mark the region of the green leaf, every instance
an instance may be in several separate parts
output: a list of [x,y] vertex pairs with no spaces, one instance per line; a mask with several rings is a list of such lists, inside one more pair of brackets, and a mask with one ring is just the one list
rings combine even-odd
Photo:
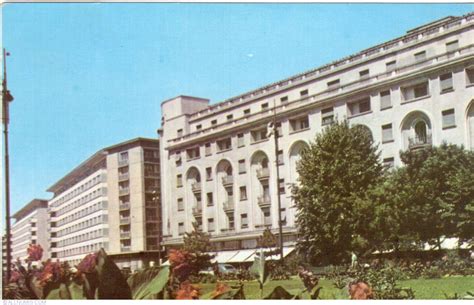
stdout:
[[72,299],[71,293],[70,292],[66,284],[62,283],[61,282],[59,289],[59,295],[60,299]]
[[130,289],[120,270],[114,262],[107,255],[105,251],[101,249],[98,255],[98,260],[97,264],[96,269],[98,273],[99,282],[98,289],[98,299],[131,299],[132,297]]
[[250,269],[250,272],[256,276],[258,281],[260,285],[261,286],[265,285],[269,278],[269,273],[265,265],[265,257],[263,251],[263,249],[260,249],[260,251],[259,255],[255,257],[254,262]]
[[156,299],[161,292],[165,289],[169,279],[170,271],[168,266],[164,267],[158,268],[149,268],[137,273],[132,275],[127,281],[130,286],[132,293],[133,299]]
[[212,297],[212,299],[221,299],[219,300],[226,299],[246,299],[245,296],[243,289],[243,285],[241,285],[237,287],[238,288],[233,287],[229,290],[223,293],[216,296]]
[[294,299],[295,297],[295,295],[291,294],[291,293],[281,286],[277,286],[263,299],[280,299],[278,300],[285,299]]
[[68,287],[71,297],[71,299],[77,300],[78,299],[86,299],[85,295],[84,297],[83,286],[76,283],[72,282]]

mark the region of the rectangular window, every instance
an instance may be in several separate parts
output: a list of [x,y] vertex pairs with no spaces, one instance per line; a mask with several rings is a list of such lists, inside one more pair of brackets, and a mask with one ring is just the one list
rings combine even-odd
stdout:
[[284,163],[284,159],[283,150],[279,150],[277,155],[278,159],[278,165],[283,165]]
[[196,129],[197,131],[202,129],[202,125],[200,124],[198,125],[196,125]]
[[182,176],[183,175],[179,174],[177,176],[177,187],[181,187],[183,186],[182,181]]
[[213,206],[213,194],[212,192],[208,192],[206,195],[207,202],[207,206]]
[[248,109],[245,109],[243,113],[244,113],[244,116],[249,115],[250,115],[251,111],[249,107]]
[[212,126],[217,125],[217,120],[212,120],[211,123],[211,125],[214,125]]
[[383,159],[383,163],[386,167],[391,168],[395,167],[394,166],[394,158],[392,157],[388,157],[390,158],[385,158]]
[[230,115],[226,115],[228,116],[226,117],[228,121],[232,120],[233,118],[233,114],[228,114]]
[[228,226],[229,230],[233,230],[235,226],[234,217],[233,215],[229,215],[228,218]]
[[280,212],[281,216],[281,220],[282,226],[286,226],[287,222],[286,217],[286,210],[285,208],[281,208]]
[[363,113],[369,112],[371,109],[370,101],[370,97],[368,97],[349,104],[348,103],[349,116],[352,116],[357,115]]
[[416,62],[420,62],[426,59],[426,51],[422,51],[414,54],[415,60]]
[[428,87],[428,81],[415,85],[403,88],[402,89],[402,94],[404,101],[410,101],[410,100],[423,97],[428,96],[429,92]]
[[177,202],[178,211],[183,211],[184,209],[184,205],[183,198],[179,198],[178,197]]
[[261,109],[264,110],[268,108],[268,103],[264,103],[261,105]]
[[309,128],[309,120],[308,116],[305,116],[303,117],[292,119],[289,120],[290,124],[291,131],[294,132],[307,129]]
[[442,119],[443,129],[454,127],[456,126],[455,123],[455,110],[453,109],[450,109],[442,111]]
[[453,41],[446,43],[446,50],[449,54],[449,52],[453,52],[459,48],[459,42],[460,41],[457,40]]
[[327,82],[327,86],[329,90],[333,90],[334,89],[339,88],[340,84],[340,80],[338,79],[334,80],[329,82]]
[[440,81],[440,88],[441,92],[445,92],[453,90],[453,84],[452,73],[445,73],[447,74],[440,75],[439,79]]
[[217,141],[218,151],[222,151],[229,150],[232,148],[231,138],[228,138],[224,139]]
[[275,127],[276,127],[276,131],[278,135],[278,137],[281,137],[283,133],[282,132],[282,123],[280,122],[276,122]]
[[386,109],[391,107],[391,94],[390,90],[386,90],[388,91],[384,91],[380,92],[380,108],[381,110]]
[[329,107],[331,108],[326,108],[321,110],[322,121],[322,125],[328,125],[333,123],[334,121],[334,111],[333,107]]
[[472,68],[466,68],[466,83],[467,85],[471,85],[474,84],[474,67],[470,67]]
[[283,178],[282,178],[280,179],[279,180],[279,194],[284,194],[285,192],[285,183]]
[[205,155],[208,156],[212,154],[211,143],[206,143],[205,146]]
[[186,151],[187,155],[187,159],[190,160],[195,159],[200,157],[200,151],[199,147],[193,147],[195,148],[187,149]]
[[300,97],[304,97],[308,96],[308,92],[309,93],[307,89],[300,91]]
[[240,189],[240,199],[241,201],[246,200],[247,200],[247,197],[246,186],[241,186]]
[[242,214],[241,215],[241,228],[248,228],[248,217],[246,213]]
[[253,143],[265,140],[266,138],[267,140],[267,127],[266,127],[251,131],[251,135],[252,141]]
[[388,72],[392,71],[396,69],[396,62],[394,59],[393,61],[387,62],[386,65],[386,71]]
[[178,223],[178,234],[180,235],[184,235],[185,231],[184,223],[183,222],[179,222],[181,223]]
[[119,155],[119,161],[127,161],[128,159],[128,152],[121,152]]
[[215,231],[214,220],[213,218],[209,218],[208,221],[208,232],[213,232]]
[[369,69],[365,69],[367,70],[360,71],[359,74],[360,79],[365,79],[369,78]]
[[238,147],[242,147],[245,146],[244,138],[244,134],[243,133],[239,133],[237,136],[237,141]]
[[212,180],[212,167],[207,167],[206,170],[206,179],[207,181]]
[[244,174],[246,171],[245,163],[245,159],[242,159],[238,161],[238,166],[239,174]]
[[393,141],[393,135],[392,124],[387,124],[382,126],[382,143],[390,142]]
[[178,129],[177,132],[177,137],[182,137],[183,135],[183,129]]
[[272,223],[271,214],[269,209],[268,209],[266,210],[265,210],[263,214],[264,214],[264,225],[271,225]]
[[288,102],[288,96],[283,96],[285,97],[281,97],[280,100],[281,103],[285,103]]

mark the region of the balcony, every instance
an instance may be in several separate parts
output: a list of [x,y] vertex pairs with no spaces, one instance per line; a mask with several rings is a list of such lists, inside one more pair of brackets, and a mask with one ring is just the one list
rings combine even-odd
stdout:
[[155,208],[158,206],[156,201],[146,201],[145,204],[146,207]]
[[129,225],[130,223],[130,217],[124,217],[120,219],[120,225]]
[[146,231],[146,235],[151,237],[152,236],[159,236],[159,231],[157,230],[149,230],[151,231]]
[[123,203],[119,204],[119,210],[121,211],[125,210],[129,210],[130,208],[130,203],[126,202],[128,203]]
[[233,176],[224,176],[226,177],[222,177],[222,182],[224,186],[228,185],[232,185],[234,181],[233,180]]
[[257,178],[261,180],[265,180],[269,178],[269,169],[267,168],[262,168],[257,170]]
[[197,206],[192,208],[192,212],[194,217],[202,217],[202,206],[200,205]]
[[127,252],[131,250],[131,246],[122,246],[121,248],[121,252]]
[[119,189],[119,195],[121,196],[130,194],[129,193],[129,187],[127,187]]
[[409,138],[409,148],[410,150],[414,150],[427,147],[432,145],[432,138],[431,134],[428,134],[424,136],[417,136]]
[[190,186],[192,186],[192,190],[194,193],[201,192],[201,183],[199,182],[195,182]]
[[120,167],[125,166],[129,164],[129,160],[127,159],[123,159],[125,160],[119,160],[118,162],[118,166]]
[[150,171],[145,171],[145,178],[160,178],[160,174],[158,172]]
[[156,194],[158,195],[159,193],[158,188],[159,190],[159,187],[154,185],[146,185],[145,188],[145,192],[149,193]]
[[229,198],[228,200],[223,203],[223,207],[225,212],[227,213],[235,211],[234,210],[234,202],[233,198]]
[[158,222],[159,220],[160,219],[156,216],[152,215],[146,215],[146,219],[145,217],[146,222]]
[[130,234],[131,236],[130,232],[121,232],[120,234],[120,238],[123,239],[130,239]]
[[270,196],[266,195],[263,195],[258,197],[258,205],[262,208],[269,207],[271,203]]
[[128,172],[126,173],[119,173],[118,178],[119,182],[120,181],[128,180],[129,178],[129,174]]

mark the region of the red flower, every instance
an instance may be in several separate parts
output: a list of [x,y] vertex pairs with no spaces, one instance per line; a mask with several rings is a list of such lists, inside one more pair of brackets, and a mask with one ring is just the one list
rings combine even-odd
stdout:
[[62,276],[64,273],[64,269],[63,271],[59,261],[55,262],[51,262],[51,260],[48,260],[44,265],[43,269],[38,276],[38,279],[40,283],[40,285],[44,287],[44,286],[50,282],[58,281]]
[[363,300],[372,299],[375,297],[371,288],[367,283],[363,282],[354,282],[356,283],[351,283],[349,286],[349,293],[351,297],[351,299],[359,300]]
[[27,250],[28,257],[27,260],[29,262],[37,261],[41,260],[43,252],[43,250],[41,246],[40,245],[30,244]]
[[97,253],[91,253],[93,254],[89,254],[86,256],[84,258],[76,267],[79,272],[84,273],[91,273],[95,271],[96,264],[97,260]]
[[183,250],[171,249],[169,253],[169,259],[171,266],[175,266],[186,262],[187,260],[188,255],[189,255],[187,251]]
[[13,270],[11,274],[10,281],[11,282],[18,282],[20,280],[21,276],[21,275],[18,271],[14,270]]
[[176,299],[182,300],[187,299],[198,299],[200,294],[199,288],[197,285],[193,285],[188,281],[184,281],[186,282],[181,283],[180,288],[177,292],[176,295]]
[[173,276],[177,278],[181,282],[185,281],[193,271],[193,267],[190,263],[192,260],[192,254],[184,250],[180,250],[172,249],[169,254],[169,259],[172,272]]
[[215,289],[212,293],[212,298],[214,298],[225,293],[230,290],[229,286],[227,284],[218,282]]

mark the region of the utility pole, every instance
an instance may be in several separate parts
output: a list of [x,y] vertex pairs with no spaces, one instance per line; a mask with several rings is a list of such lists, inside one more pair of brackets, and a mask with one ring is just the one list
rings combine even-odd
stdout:
[[273,119],[273,134],[274,138],[275,156],[276,172],[277,192],[278,214],[279,236],[279,245],[280,257],[280,261],[283,262],[283,235],[282,228],[281,209],[280,186],[279,187],[280,179],[279,166],[279,162],[278,158],[279,152],[278,137],[279,137],[276,119],[276,106],[275,101],[273,101],[274,105],[273,110],[274,114]]
[[6,56],[11,55],[3,48],[3,67],[2,96],[2,106],[4,134],[4,145],[5,149],[4,154],[5,162],[5,205],[6,213],[5,211],[6,229],[6,253],[7,251],[6,259],[6,263],[7,267],[6,272],[6,283],[8,284],[10,280],[11,274],[11,237],[10,214],[10,192],[9,169],[8,129],[9,119],[9,103],[13,101],[13,97],[7,89],[7,77]]

